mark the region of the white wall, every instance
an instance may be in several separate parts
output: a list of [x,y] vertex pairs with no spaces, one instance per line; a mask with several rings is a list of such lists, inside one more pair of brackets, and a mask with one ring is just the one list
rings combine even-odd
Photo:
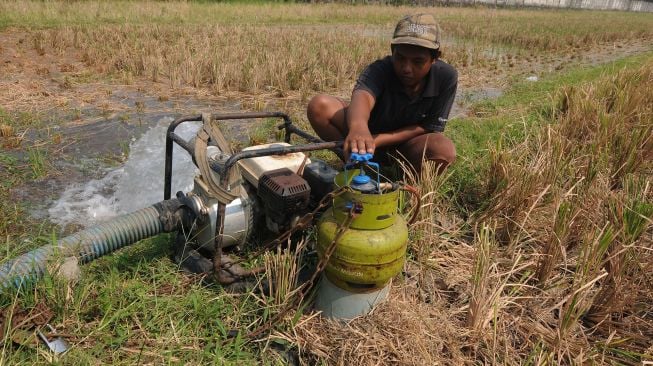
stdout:
[[591,9],[602,10],[624,10],[646,12],[653,12],[653,2],[649,2],[637,0],[470,0],[449,0],[453,3],[469,3],[497,5],[520,6],[533,6],[548,7],[571,8]]

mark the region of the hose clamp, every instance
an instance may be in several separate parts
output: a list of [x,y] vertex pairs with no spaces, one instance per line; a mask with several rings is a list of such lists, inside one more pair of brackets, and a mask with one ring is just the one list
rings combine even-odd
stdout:
[[180,203],[184,206],[188,207],[193,213],[198,220],[198,221],[202,222],[208,217],[209,213],[209,209],[204,204],[201,198],[197,195],[192,192],[185,194],[180,190],[176,195]]

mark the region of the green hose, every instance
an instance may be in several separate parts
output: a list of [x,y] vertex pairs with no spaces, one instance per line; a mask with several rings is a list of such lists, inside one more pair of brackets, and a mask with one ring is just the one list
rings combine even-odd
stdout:
[[57,245],[48,245],[38,248],[5,263],[0,268],[0,290],[12,287],[16,287],[35,282],[46,273],[46,264],[53,258],[77,257],[80,263],[86,263],[121,248],[139,241],[162,233],[176,230],[176,225],[164,224],[166,218],[170,219],[179,205],[177,200],[161,201],[149,207],[117,217],[109,221],[76,233],[58,240]]

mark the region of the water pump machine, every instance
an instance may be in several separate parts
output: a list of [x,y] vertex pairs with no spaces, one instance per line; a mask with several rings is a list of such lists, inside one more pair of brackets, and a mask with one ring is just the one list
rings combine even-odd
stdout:
[[[68,257],[75,256],[83,263],[145,238],[165,232],[177,233],[174,242],[174,259],[188,270],[208,275],[224,286],[232,286],[263,271],[259,268],[244,269],[242,254],[233,249],[245,248],[244,252],[257,253],[287,244],[293,235],[316,224],[316,250],[319,256],[312,278],[321,277],[314,307],[330,318],[347,319],[364,314],[387,296],[391,279],[401,272],[405,261],[408,232],[407,223],[399,212],[399,202],[403,191],[408,190],[418,199],[415,189],[383,179],[379,166],[370,154],[352,154],[340,172],[321,160],[308,158],[307,152],[328,149],[342,156],[342,142],[325,142],[297,128],[286,114],[275,112],[263,113],[207,114],[181,117],[172,122],[167,130],[163,201],[61,239],[57,243],[39,248],[4,264],[0,269],[0,286],[4,288],[20,286],[38,279],[47,271],[46,263],[56,256]],[[284,122],[277,127],[285,133],[284,141],[249,147],[235,153],[217,125],[231,120],[280,118]],[[171,189],[173,144],[178,145],[188,152],[199,169],[191,192],[177,192],[173,199]],[[195,139],[185,140],[175,133],[176,127],[185,122],[202,122]],[[300,145],[290,144],[292,134],[308,142]],[[311,279],[305,288],[310,291]]]

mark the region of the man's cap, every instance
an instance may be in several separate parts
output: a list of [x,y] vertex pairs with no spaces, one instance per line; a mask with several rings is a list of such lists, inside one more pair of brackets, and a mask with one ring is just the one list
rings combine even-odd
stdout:
[[416,14],[406,16],[398,22],[394,32],[391,44],[408,44],[437,50],[440,46],[440,29],[434,18],[429,14]]

